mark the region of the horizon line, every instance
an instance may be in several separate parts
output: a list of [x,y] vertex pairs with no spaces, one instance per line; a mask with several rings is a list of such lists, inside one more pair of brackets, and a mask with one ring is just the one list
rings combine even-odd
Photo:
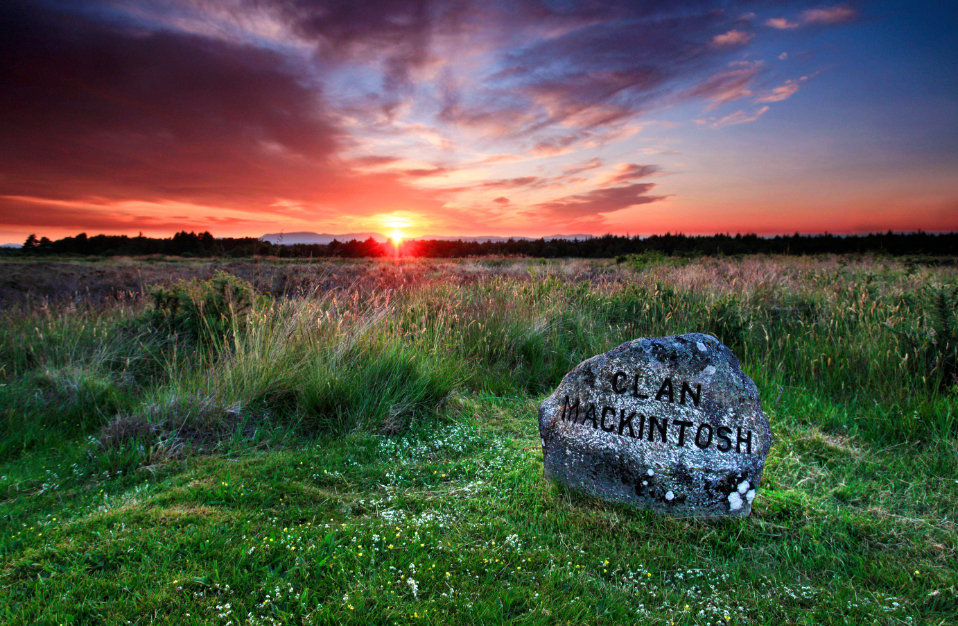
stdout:
[[[757,237],[761,239],[772,239],[780,237],[854,237],[928,235],[934,236],[949,235],[957,235],[958,231],[926,231],[920,228],[912,231],[896,231],[892,229],[885,231],[831,232],[830,231],[760,234],[752,232],[718,232],[707,234],[687,234],[683,232],[672,232],[644,234],[621,234],[607,233],[596,235],[584,233],[572,234],[555,234],[535,236],[527,235],[429,235],[401,237],[400,241],[438,241],[442,240],[463,241],[471,240],[476,243],[490,242],[494,239],[501,240],[527,240],[566,239],[570,241],[611,237],[648,239],[654,237],[664,237],[668,236],[693,238],[708,237]],[[361,241],[355,237],[363,234],[366,238],[377,236],[389,241],[394,241],[392,236],[372,231],[349,233],[319,233],[312,231],[295,231],[288,233],[267,233],[263,235],[223,236],[219,237],[207,230],[197,231],[180,230],[167,237],[159,236],[144,236],[141,231],[138,235],[100,233],[88,236],[85,231],[53,241],[84,236],[89,239],[96,237],[124,237],[135,239],[142,237],[146,239],[171,239],[181,233],[197,236],[208,233],[217,240],[236,239],[253,239],[274,245],[328,245],[328,243],[274,243],[263,238],[267,237],[289,235],[311,235],[331,237],[340,242]],[[4,248],[23,247],[24,243],[8,242],[0,244]],[[33,233],[37,240],[43,238]],[[352,239],[338,239],[341,237],[352,237]]]

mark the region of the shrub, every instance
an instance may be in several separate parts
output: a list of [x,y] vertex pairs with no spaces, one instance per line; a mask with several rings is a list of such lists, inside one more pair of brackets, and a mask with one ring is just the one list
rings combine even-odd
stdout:
[[127,473],[140,468],[161,465],[178,458],[182,453],[184,448],[183,444],[172,436],[162,439],[159,426],[140,415],[118,415],[101,429],[99,438],[90,441],[96,445],[87,451],[87,467],[97,474],[105,472],[110,474]]
[[211,280],[193,279],[189,281],[182,281],[168,288],[158,287],[151,290],[150,294],[153,301],[152,321],[156,326],[193,339],[201,343],[216,342],[232,335],[237,326],[243,323],[247,312],[262,304],[267,296],[258,296],[250,283],[225,272],[217,271]]
[[143,443],[152,442],[156,433],[156,426],[141,416],[136,415],[130,416],[117,415],[112,421],[104,425],[100,432],[99,441],[104,449],[118,448],[133,441]]
[[234,436],[242,425],[246,415],[241,402],[226,404],[208,394],[186,391],[174,388],[166,390],[152,402],[140,409],[143,416],[134,418],[152,425],[168,439],[200,446],[213,446]]
[[926,344],[929,375],[932,380],[939,381],[939,388],[944,389],[952,385],[958,385],[958,314],[958,285],[951,288],[944,287],[930,288],[926,296],[926,310],[924,322],[929,330],[930,342]]

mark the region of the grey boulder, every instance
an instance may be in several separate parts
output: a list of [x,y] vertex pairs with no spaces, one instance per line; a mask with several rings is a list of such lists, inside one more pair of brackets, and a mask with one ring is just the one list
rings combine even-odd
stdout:
[[746,516],[751,512],[772,438],[768,421],[761,409],[757,387],[741,370],[737,357],[713,336],[693,333],[666,337],[636,339],[581,363],[566,375],[556,390],[539,408],[539,425],[546,476],[569,488],[609,501],[650,509],[677,516],[713,517]]

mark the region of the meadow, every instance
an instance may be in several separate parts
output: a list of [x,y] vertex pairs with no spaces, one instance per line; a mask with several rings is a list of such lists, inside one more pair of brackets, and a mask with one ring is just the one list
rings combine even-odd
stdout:
[[[953,259],[935,265],[865,256],[697,258],[633,255],[610,260],[542,260],[521,258],[360,260],[0,259],[0,593],[0,624],[955,624],[958,620],[958,272]],[[710,332],[731,348],[757,385],[775,438],[750,518],[709,522],[664,517],[586,498],[544,480],[536,407],[575,364],[632,338]]]

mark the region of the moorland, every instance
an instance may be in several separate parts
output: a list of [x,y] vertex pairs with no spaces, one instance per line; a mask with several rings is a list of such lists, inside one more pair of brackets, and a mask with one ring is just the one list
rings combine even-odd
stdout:
[[[868,256],[770,256],[682,258],[647,254],[604,260],[552,260],[499,257],[455,259],[359,259],[5,258],[0,265],[0,624],[409,624],[950,624],[958,621],[958,272],[953,261],[930,264]],[[543,478],[536,407],[575,364],[632,338],[710,332],[732,349],[757,385],[775,438],[750,518],[719,521],[676,519],[605,503],[558,488]]]

